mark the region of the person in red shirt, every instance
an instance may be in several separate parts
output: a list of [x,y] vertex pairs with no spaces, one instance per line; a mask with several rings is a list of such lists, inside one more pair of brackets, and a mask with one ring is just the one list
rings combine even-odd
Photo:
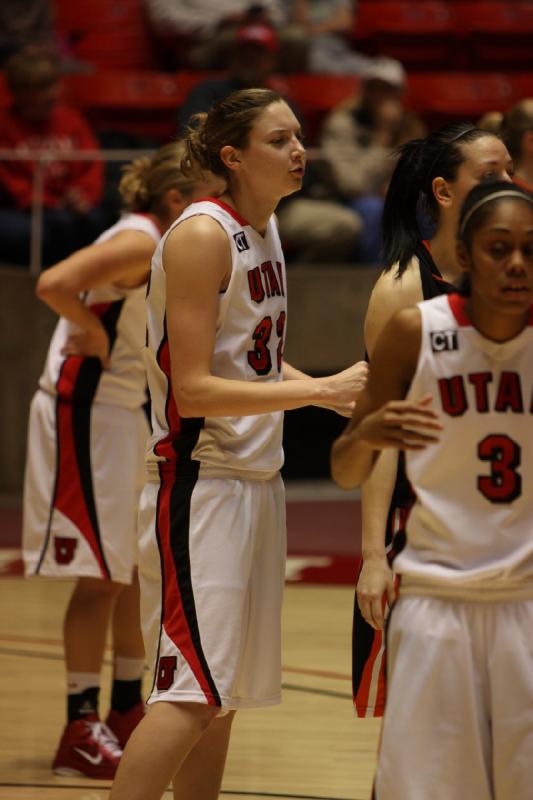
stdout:
[[[27,48],[11,57],[6,64],[5,76],[7,89],[12,99],[11,105],[0,114],[0,148],[19,154],[39,150],[69,153],[74,150],[98,150],[100,144],[79,112],[61,101],[60,65],[55,55],[41,50]],[[43,260],[45,264],[53,263],[92,241],[104,226],[103,214],[99,207],[103,189],[103,170],[101,161],[68,161],[54,160],[45,165],[43,203],[44,207]],[[0,160],[0,259],[7,263],[28,264],[33,186],[36,162]]]

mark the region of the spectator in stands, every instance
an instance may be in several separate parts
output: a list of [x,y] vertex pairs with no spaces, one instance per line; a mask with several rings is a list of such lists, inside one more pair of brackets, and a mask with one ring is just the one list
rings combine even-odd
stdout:
[[323,183],[313,169],[312,163],[308,162],[304,184],[302,191],[297,197],[284,200],[278,207],[277,212],[280,235],[284,248],[287,265],[298,263],[333,263],[353,261],[353,254],[362,233],[363,224],[360,215],[355,211],[330,198],[324,191]]
[[168,68],[184,66],[196,69],[210,69],[223,67],[226,63],[233,44],[236,31],[242,24],[249,23],[272,26],[281,31],[285,21],[284,0],[261,0],[255,3],[248,0],[177,0],[145,0],[149,18],[154,34],[164,47]]
[[313,73],[330,74],[362,74],[370,62],[370,58],[356,52],[350,45],[349,38],[353,30],[355,15],[354,0],[292,0],[289,21],[300,28],[307,40],[307,69]]
[[[277,211],[281,236],[286,252],[287,262],[315,262],[351,260],[362,226],[358,213],[336,201],[331,201],[312,166],[308,165],[303,191],[281,203]],[[262,24],[246,24],[237,31],[237,43],[226,75],[216,78],[208,78],[194,86],[178,113],[179,133],[184,134],[191,116],[197,113],[206,112],[214,105],[236,90],[255,87],[271,88],[284,95],[284,81],[275,76],[276,60],[279,49],[279,42],[276,32],[272,27]],[[289,103],[298,117],[302,116],[288,97]]]
[[502,120],[501,135],[513,159],[515,171],[513,181],[528,191],[533,193],[533,98],[526,98],[519,102],[506,112]]
[[356,260],[368,263],[381,263],[381,219],[385,193],[395,164],[394,150],[407,140],[425,135],[425,128],[421,120],[406,111],[401,100],[406,78],[402,65],[394,59],[379,56],[369,64],[364,73],[360,93],[337,107],[327,117],[322,127],[321,144],[329,170],[329,175],[333,188],[348,206],[359,213],[363,220],[364,226],[355,256]]
[[499,111],[488,111],[478,120],[477,127],[488,132],[499,136],[503,119],[503,113]]
[[[29,48],[11,57],[6,64],[6,84],[12,99],[12,105],[0,115],[0,149],[6,149],[17,155],[29,155],[36,150],[67,153],[76,150],[97,150],[98,142],[85,121],[76,110],[60,102],[60,68],[56,56],[48,51]],[[98,207],[102,196],[103,174],[101,161],[51,160],[44,167],[43,206],[43,262],[49,265],[92,241],[104,226],[103,214]],[[9,161],[4,159],[0,164],[0,219],[1,259],[9,263],[27,265],[29,260],[33,180],[37,165],[32,161]]]
[[6,60],[24,47],[31,45],[50,45],[54,40],[54,35],[52,21],[52,9],[50,0],[3,0],[0,4],[0,66],[4,66]]
[[234,91],[249,88],[270,88],[283,94],[283,84],[275,78],[279,40],[275,29],[270,25],[263,23],[243,24],[237,31],[236,39],[227,68],[222,76],[214,78],[210,77],[196,84],[192,89],[178,113],[179,132],[184,132],[189,119],[194,114],[206,111]]

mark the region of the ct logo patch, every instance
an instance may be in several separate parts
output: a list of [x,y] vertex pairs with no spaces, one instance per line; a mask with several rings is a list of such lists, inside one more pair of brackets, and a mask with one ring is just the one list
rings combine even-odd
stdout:
[[242,252],[250,249],[244,231],[241,231],[233,235],[236,245],[238,252]]
[[458,338],[456,330],[450,330],[446,331],[432,331],[430,334],[431,345],[432,351],[436,353],[441,352],[458,350]]

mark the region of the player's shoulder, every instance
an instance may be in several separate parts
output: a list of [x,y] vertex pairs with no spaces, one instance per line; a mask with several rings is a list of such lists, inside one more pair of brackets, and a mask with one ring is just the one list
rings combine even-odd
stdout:
[[403,309],[414,306],[423,299],[418,259],[414,257],[400,276],[397,265],[393,265],[391,269],[382,272],[377,280],[370,297],[364,324],[365,332],[365,340],[368,351],[371,352],[379,335],[392,316]]
[[192,213],[184,217],[177,222],[168,234],[166,246],[172,246],[176,243],[191,240],[201,239],[202,247],[207,247],[215,245],[222,245],[227,241],[228,237],[226,232],[218,219],[211,215],[204,208],[198,208],[196,213]]
[[407,306],[414,305],[423,299],[419,262],[415,255],[409,263],[404,271],[400,274],[397,263],[389,269],[382,272],[376,282],[371,295],[369,306],[375,306],[379,309],[394,311]]
[[163,268],[165,272],[200,280],[207,280],[208,276],[214,277],[220,284],[231,272],[231,249],[227,233],[217,220],[205,214],[200,213],[186,218],[179,222],[170,232],[167,238],[163,243],[160,257]]

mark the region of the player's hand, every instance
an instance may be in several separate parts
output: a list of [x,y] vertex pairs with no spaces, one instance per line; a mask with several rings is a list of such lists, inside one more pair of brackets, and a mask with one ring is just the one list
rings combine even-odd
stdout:
[[362,616],[375,629],[382,630],[385,622],[385,608],[391,606],[395,598],[394,576],[385,556],[379,557],[370,556],[364,559],[357,585],[357,600]]
[[97,357],[101,362],[103,369],[110,369],[110,358],[109,353],[110,345],[108,335],[103,327],[98,327],[93,329],[74,332],[70,334],[61,352],[65,356]]
[[357,398],[361,393],[365,387],[368,377],[369,368],[367,361],[359,361],[348,368],[324,380],[328,381],[330,390],[332,393],[332,398],[326,403],[321,404],[322,407],[332,410],[345,417],[351,417],[354,409]]
[[390,401],[375,412],[365,417],[358,426],[358,438],[377,450],[389,447],[406,450],[419,450],[439,440],[438,434],[443,427],[439,420],[439,416],[430,406],[432,402],[432,395],[427,395],[419,401]]

